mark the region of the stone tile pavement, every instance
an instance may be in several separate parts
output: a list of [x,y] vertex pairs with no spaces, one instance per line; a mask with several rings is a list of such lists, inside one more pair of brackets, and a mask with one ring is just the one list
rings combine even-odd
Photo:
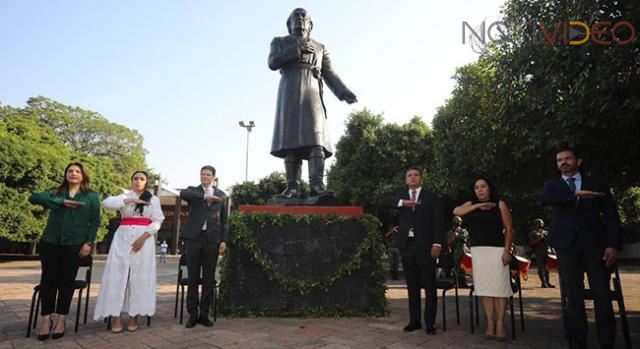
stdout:
[[[88,319],[87,324],[80,326],[78,333],[72,333],[76,302],[72,304],[65,337],[56,341],[38,342],[35,337],[25,338],[32,288],[39,280],[39,261],[16,261],[0,263],[0,348],[37,348],[41,347],[64,348],[204,348],[286,348],[307,349],[316,348],[333,349],[354,348],[373,349],[380,348],[401,349],[421,347],[442,348],[568,348],[563,337],[558,289],[540,289],[534,269],[530,273],[531,278],[523,284],[526,332],[517,331],[517,340],[501,343],[483,340],[483,320],[472,336],[469,327],[469,303],[467,290],[460,290],[461,324],[457,326],[453,291],[447,293],[447,332],[442,331],[442,310],[439,306],[437,323],[438,335],[429,337],[422,331],[403,333],[402,328],[407,322],[406,290],[402,282],[390,281],[387,296],[389,302],[390,316],[382,318],[219,318],[213,328],[198,327],[186,330],[173,316],[177,259],[169,258],[167,264],[158,264],[158,307],[150,327],[142,326],[138,332],[114,334],[106,331],[104,323]],[[640,346],[640,271],[636,263],[621,266],[621,276],[633,343]],[[91,318],[105,261],[96,260],[95,264],[89,314]],[[588,301],[588,311],[590,318],[590,341],[596,348],[592,308]],[[622,331],[618,331],[617,348],[623,348]],[[557,275],[553,274],[552,281],[557,285]]]

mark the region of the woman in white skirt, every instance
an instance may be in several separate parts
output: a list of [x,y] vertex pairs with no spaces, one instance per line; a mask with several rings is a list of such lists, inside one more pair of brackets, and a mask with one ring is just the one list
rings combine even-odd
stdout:
[[138,328],[137,315],[146,315],[151,316],[155,313],[156,303],[156,281],[155,236],[159,229],[164,218],[161,207],[160,200],[146,189],[148,182],[148,174],[143,171],[135,171],[131,178],[132,184],[132,190],[124,194],[108,197],[102,203],[106,209],[119,210],[121,222],[113,237],[103,275],[97,303],[94,313],[95,321],[108,316],[113,316],[112,331],[116,333],[123,331],[121,312],[129,315],[127,330],[135,332]]
[[512,239],[512,218],[508,207],[504,201],[500,200],[497,190],[487,178],[481,177],[473,181],[470,192],[471,200],[455,208],[453,214],[462,217],[469,232],[473,267],[474,295],[481,296],[485,311],[487,327],[485,334],[486,339],[506,340],[505,315],[507,300],[512,294],[510,279],[509,263],[511,259],[510,250]]

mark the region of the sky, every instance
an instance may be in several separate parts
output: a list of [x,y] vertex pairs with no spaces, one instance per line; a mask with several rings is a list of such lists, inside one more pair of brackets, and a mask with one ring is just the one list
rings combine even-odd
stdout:
[[[418,114],[429,126],[438,107],[443,105],[454,87],[453,75],[457,67],[473,62],[479,57],[469,46],[462,44],[462,21],[477,27],[483,20],[492,21],[499,17],[502,0],[394,1],[303,0],[297,1],[198,1],[190,0],[90,1],[0,0],[0,103],[22,108],[29,97],[41,95],[66,104],[98,112],[108,120],[138,131],[143,135],[149,167],[160,174],[172,189],[199,184],[199,169],[208,163],[216,167],[220,187],[224,189],[244,181],[247,131],[239,126],[239,121],[254,121],[256,126],[250,134],[248,179],[256,181],[274,171],[284,171],[283,160],[270,155],[279,73],[268,69],[267,58],[272,37],[287,35],[286,18],[295,7],[306,8],[314,23],[311,36],[330,50],[334,68],[345,83],[358,96],[358,103],[350,105],[339,101],[327,88],[325,95],[330,136],[334,145],[344,133],[345,122],[349,114],[364,109],[383,114],[386,122],[403,124]],[[333,161],[333,157],[327,160],[327,169]],[[303,179],[308,175],[304,165]]]

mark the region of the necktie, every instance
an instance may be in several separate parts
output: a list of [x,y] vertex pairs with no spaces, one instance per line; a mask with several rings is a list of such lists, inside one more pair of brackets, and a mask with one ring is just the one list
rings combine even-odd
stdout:
[[[412,190],[411,193],[411,199],[412,201],[416,201],[416,194],[417,194],[416,190]],[[575,186],[574,187],[575,189]]]
[[[574,196],[576,191],[577,190],[575,182],[576,178],[572,177],[569,177],[568,179],[567,177],[567,181],[570,191]],[[574,200],[576,207],[579,203],[579,197],[575,196]]]
[[567,181],[570,191],[570,192],[575,193],[576,189],[575,180],[577,180],[573,177],[569,177],[568,179],[567,177]]

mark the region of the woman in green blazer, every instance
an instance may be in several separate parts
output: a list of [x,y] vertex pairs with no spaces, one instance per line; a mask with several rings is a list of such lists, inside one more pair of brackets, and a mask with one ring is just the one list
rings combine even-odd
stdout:
[[[79,266],[79,260],[90,253],[100,222],[100,202],[97,194],[89,189],[89,177],[81,163],[75,162],[67,165],[64,174],[64,179],[58,187],[42,192],[32,194],[29,198],[30,202],[50,209],[47,224],[40,241],[39,249],[42,271],[40,284],[42,324],[38,336],[39,340],[49,339],[50,333],[53,340],[64,336],[66,319],[74,291],[74,282]],[[51,316],[54,312],[59,315],[54,328]]]

